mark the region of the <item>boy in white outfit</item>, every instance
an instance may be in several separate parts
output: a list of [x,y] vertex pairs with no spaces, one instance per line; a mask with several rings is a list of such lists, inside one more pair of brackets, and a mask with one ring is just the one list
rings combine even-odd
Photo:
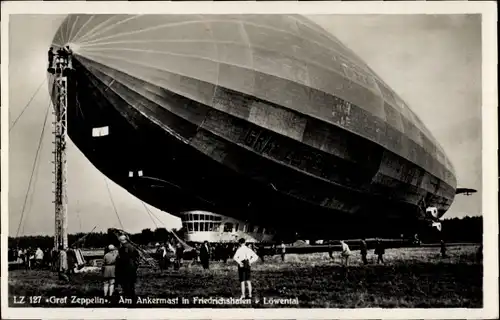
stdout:
[[238,270],[239,278],[241,285],[241,299],[245,298],[245,282],[248,289],[248,298],[252,298],[252,288],[250,278],[251,270],[250,265],[255,262],[259,259],[256,253],[245,245],[245,239],[241,238],[239,241],[240,246],[235,253],[233,259],[238,265]]

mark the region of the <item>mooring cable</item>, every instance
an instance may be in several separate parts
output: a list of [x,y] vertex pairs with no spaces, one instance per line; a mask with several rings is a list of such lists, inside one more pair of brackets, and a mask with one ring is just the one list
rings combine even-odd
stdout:
[[30,191],[34,174],[39,157],[40,151],[42,145],[43,137],[45,130],[46,124],[48,117],[49,111],[51,106],[50,102],[49,102],[43,123],[43,126],[41,132],[35,157],[32,169],[28,186],[28,190],[27,190],[22,209],[21,218],[19,222],[19,223],[16,234],[16,238],[18,237],[21,226],[23,220],[27,202],[28,202],[29,195],[29,191]]
[[146,206],[144,202],[142,200],[141,202],[144,207],[146,211],[146,212],[150,218],[153,222],[156,228],[158,228],[158,224],[157,224],[149,210]]
[[19,115],[14,121],[12,125],[10,126],[9,131],[10,132],[14,127],[17,123],[18,121],[24,113],[33,100],[36,95],[39,91],[43,85],[47,80],[45,77],[44,79],[37,89],[28,102],[25,106],[22,111]]
[[104,177],[104,180],[107,188],[108,194],[110,198],[112,204],[116,215],[120,224],[122,230],[124,230],[124,228],[121,220],[114,202],[106,177]]

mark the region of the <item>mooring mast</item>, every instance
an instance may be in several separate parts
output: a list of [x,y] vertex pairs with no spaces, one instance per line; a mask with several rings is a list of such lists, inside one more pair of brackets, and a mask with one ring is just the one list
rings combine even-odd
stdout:
[[70,53],[62,49],[53,57],[53,61],[50,61],[49,72],[54,74],[54,78],[53,95],[55,104],[53,109],[54,119],[54,158],[54,171],[55,177],[54,181],[55,191],[54,189],[55,198],[54,202],[55,206],[55,227],[54,244],[55,248],[61,247],[68,248],[67,223],[67,181],[66,177],[67,171],[66,148],[67,138],[67,110],[68,94],[67,75],[70,68],[67,61],[71,58]]

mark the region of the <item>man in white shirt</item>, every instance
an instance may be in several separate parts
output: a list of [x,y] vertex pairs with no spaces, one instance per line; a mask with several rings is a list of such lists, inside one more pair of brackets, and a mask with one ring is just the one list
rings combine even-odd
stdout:
[[347,267],[349,262],[348,261],[349,257],[351,253],[348,245],[342,240],[340,242],[342,249],[342,254],[341,252],[342,260],[342,264]]
[[250,278],[251,270],[250,265],[258,260],[257,254],[245,245],[245,239],[241,238],[239,241],[240,246],[235,253],[233,259],[238,265],[238,270],[239,278],[241,285],[241,293],[242,291],[241,299],[245,298],[245,282],[248,289],[248,298],[252,298],[252,288]]
[[286,250],[286,246],[282,240],[281,245],[281,257],[283,263],[285,259]]
[[43,261],[44,254],[42,250],[38,247],[35,253],[35,263],[37,268],[41,268]]

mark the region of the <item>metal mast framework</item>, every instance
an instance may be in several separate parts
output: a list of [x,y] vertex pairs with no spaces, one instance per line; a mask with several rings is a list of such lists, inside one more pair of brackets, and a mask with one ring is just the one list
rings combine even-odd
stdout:
[[55,229],[54,244],[57,249],[60,245],[64,248],[68,248],[67,221],[67,161],[66,157],[67,135],[67,115],[68,89],[66,71],[68,68],[67,58],[56,55],[56,63],[54,85],[53,90],[55,90],[55,102],[53,114],[55,119],[54,123],[54,162],[53,160],[55,177],[54,182],[55,191],[54,189],[55,198],[54,202],[55,206]]

